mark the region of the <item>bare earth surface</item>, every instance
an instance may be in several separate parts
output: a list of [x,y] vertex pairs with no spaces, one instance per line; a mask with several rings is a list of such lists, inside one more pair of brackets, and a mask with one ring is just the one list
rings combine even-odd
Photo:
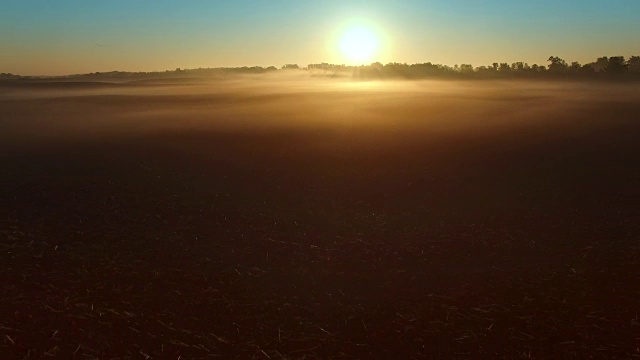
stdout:
[[488,82],[415,82],[351,83],[339,80],[249,79],[161,83],[152,81],[126,84],[0,82],[0,357],[7,359],[53,357],[68,358],[292,358],[640,358],[640,86],[598,83]]

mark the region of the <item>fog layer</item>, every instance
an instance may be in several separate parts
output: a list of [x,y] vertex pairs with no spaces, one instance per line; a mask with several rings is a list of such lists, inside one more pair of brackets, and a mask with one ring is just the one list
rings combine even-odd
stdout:
[[614,103],[637,107],[640,102],[640,93],[635,85],[620,85],[558,82],[478,81],[410,81],[358,82],[334,79],[313,79],[297,78],[273,80],[266,76],[242,80],[188,81],[156,82],[150,81],[119,84],[74,82],[16,83],[0,83],[0,143],[4,146],[11,144],[29,144],[54,141],[85,140],[92,138],[167,131],[214,131],[254,133],[258,132],[298,130],[322,131],[363,138],[383,140],[395,137],[419,138],[426,142],[433,134],[456,133],[469,135],[499,132],[512,127],[536,128],[583,124],[587,122],[592,126],[607,126],[618,120],[608,111]]

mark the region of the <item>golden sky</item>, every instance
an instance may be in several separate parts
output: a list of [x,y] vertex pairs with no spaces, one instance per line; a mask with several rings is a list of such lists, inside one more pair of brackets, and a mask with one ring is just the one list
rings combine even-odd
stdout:
[[[308,64],[321,62],[354,64],[374,62],[430,62],[450,65],[468,63],[478,66],[499,62],[521,61],[544,64],[551,54],[570,61],[590,62],[601,56],[640,55],[640,42],[635,35],[640,34],[640,0],[582,1],[523,0],[465,1],[424,0],[388,1],[384,0],[311,2],[284,0],[265,1],[251,0],[228,2],[128,1],[91,2],[74,0],[46,1],[10,1],[0,13],[0,71],[26,75],[54,75],[103,71],[148,71],[181,68],[255,66],[281,66],[288,63]],[[376,39],[371,56],[356,56],[345,49],[344,39],[355,31],[372,35]],[[361,35],[351,44],[361,50],[368,35]]]

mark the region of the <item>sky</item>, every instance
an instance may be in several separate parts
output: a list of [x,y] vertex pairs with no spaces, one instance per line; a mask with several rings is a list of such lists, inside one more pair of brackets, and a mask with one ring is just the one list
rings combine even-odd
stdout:
[[280,66],[291,63],[302,65],[325,62],[340,64],[351,62],[340,51],[340,36],[354,27],[366,28],[379,39],[378,51],[370,61],[391,62],[488,65],[494,62],[523,62],[544,64],[551,54],[569,61],[590,62],[601,56],[640,55],[640,0],[484,0],[369,0],[365,1],[331,0],[316,1],[292,0],[169,1],[115,0],[0,0],[0,71],[23,75],[54,75],[114,71],[153,71],[180,68],[255,66]]

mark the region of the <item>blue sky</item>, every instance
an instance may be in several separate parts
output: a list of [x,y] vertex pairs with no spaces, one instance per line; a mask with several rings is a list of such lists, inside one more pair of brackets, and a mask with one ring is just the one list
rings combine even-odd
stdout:
[[117,70],[143,71],[181,68],[257,65],[265,66],[289,63],[347,62],[336,49],[340,34],[355,23],[370,28],[380,37],[381,45],[376,61],[431,62],[449,64],[470,63],[476,66],[497,62],[523,61],[543,64],[548,56],[557,55],[571,61],[588,62],[599,56],[640,54],[640,0],[529,1],[515,0],[445,0],[293,1],[289,0],[183,1],[158,0],[154,1],[0,0],[0,71],[24,74],[61,74]]

